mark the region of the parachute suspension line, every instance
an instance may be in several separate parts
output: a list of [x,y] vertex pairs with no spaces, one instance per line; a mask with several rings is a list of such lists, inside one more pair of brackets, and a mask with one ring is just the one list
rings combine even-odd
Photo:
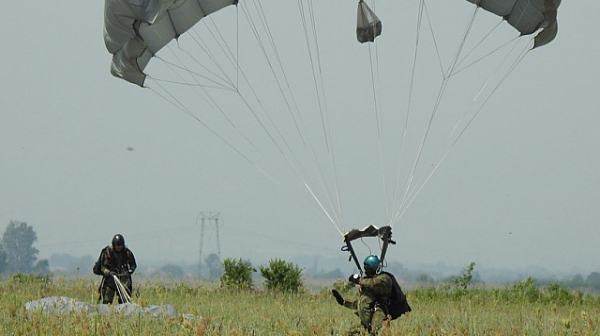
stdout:
[[459,69],[454,71],[452,75],[455,75],[467,69],[472,66],[481,61],[511,44],[521,36],[517,36],[503,44],[495,49],[491,51],[487,54],[474,61],[467,65]]
[[[330,205],[333,208],[332,198],[328,190],[325,186],[323,179],[323,175],[322,170],[317,160],[313,145],[309,145],[310,141],[309,137],[308,142],[304,141],[305,147],[309,148],[313,156],[316,167],[318,174],[319,181]],[[313,36],[315,43],[318,52],[318,44],[316,36],[316,26],[314,22],[314,17],[312,7],[312,1],[309,8],[311,16],[312,25],[313,29]],[[303,8],[300,4],[301,13],[303,16],[303,22],[305,33],[305,37],[307,41],[309,53],[310,53],[310,44],[308,41],[308,35],[306,25],[306,19],[302,12]],[[312,70],[315,83],[315,87],[318,87],[315,73],[314,60],[313,62],[312,54],[310,54],[311,58],[311,64],[313,64]],[[306,130],[306,127],[301,117],[299,117],[300,122],[303,130]],[[338,220],[334,222],[333,223],[340,232],[340,230],[335,223],[335,222],[340,223],[343,221],[337,215]],[[289,86],[289,82],[285,76],[284,78],[288,86],[288,91],[293,92]],[[319,106],[322,112],[324,104],[321,103],[321,100],[319,100]],[[282,63],[279,57],[278,53],[276,53],[278,62],[279,62],[280,66]],[[319,65],[319,72],[322,84],[322,72]],[[272,42],[272,47],[276,52],[276,48],[274,42]],[[339,196],[338,194],[337,199],[338,209],[340,205],[339,200]],[[266,29],[269,33],[270,37],[271,35],[267,25],[265,24]],[[312,196],[316,198],[315,194],[311,192]],[[262,20],[266,23],[266,19]],[[321,84],[321,88],[325,85]],[[272,36],[270,41],[273,41]],[[320,66],[320,59],[318,63]],[[334,163],[335,165],[335,159],[333,159]],[[335,183],[337,184],[337,179],[336,179]],[[285,75],[283,71],[283,67],[281,67],[284,74]],[[337,173],[335,177],[337,178]],[[299,111],[298,114],[300,116]],[[317,202],[321,203],[320,201]],[[341,211],[338,212],[341,213]]]
[[[195,64],[203,68],[208,72],[216,77],[221,79],[226,82],[229,86],[231,91],[237,90],[237,88],[233,81],[229,76],[220,63],[212,51],[204,47],[205,43],[201,41],[199,42],[197,38],[194,34],[189,34],[193,40],[206,54],[222,75],[221,77],[210,70],[191,53],[186,50],[180,45],[179,40],[177,40],[177,44],[180,50],[184,52],[193,60]],[[177,54],[172,51],[170,47],[169,48],[171,51],[178,59]],[[223,49],[219,44],[224,54],[226,54]],[[196,32],[197,37],[199,37]],[[182,64],[184,63],[180,61]]]
[[[304,31],[305,39],[311,67],[315,91],[317,98],[325,142],[334,176],[333,182],[334,186],[332,196],[323,179],[323,173],[315,152],[312,142],[310,146],[318,173],[319,181],[324,192],[332,209],[337,209],[336,217],[341,228],[345,231],[344,227],[343,212],[339,191],[339,184],[334,146],[331,134],[330,124],[324,89],[323,73],[321,63],[316,23],[314,14],[313,1],[309,0],[306,6],[302,0],[297,0],[298,7]],[[312,45],[314,45],[314,52],[313,50],[309,36],[308,22],[305,8],[307,8],[310,21],[310,26],[312,34]]]
[[[375,50],[373,53],[373,48],[368,44],[370,71],[371,76],[372,92],[374,108],[374,114],[376,123],[380,162],[381,176],[386,209],[386,214],[389,218],[389,204],[386,179],[382,137],[383,127],[383,119],[381,111],[379,110],[380,100],[378,93],[377,95],[379,84],[379,60],[378,55],[377,40],[373,40],[373,45]],[[376,0],[372,0],[372,5],[373,11],[377,11],[376,4]]]
[[[319,206],[321,210],[338,230],[340,231],[336,224],[338,222],[333,219],[304,178],[305,173],[301,167],[298,160],[295,156],[274,122],[268,114],[266,110],[264,110],[271,124],[275,129],[280,138],[283,142],[294,158],[295,164],[290,159],[282,148],[271,134],[265,125],[254,112],[255,116],[270,139],[272,143],[276,146],[286,161],[299,177],[308,191]],[[263,44],[257,27],[249,12],[244,10],[244,13],[251,27],[257,41],[270,68],[274,78],[279,87],[283,97],[287,104],[289,112],[291,110],[290,105],[283,90],[283,86],[279,78],[274,70],[274,66],[269,57]],[[256,7],[257,11],[262,14],[261,18],[263,27],[267,32],[273,50],[275,54],[288,89],[291,95],[291,90],[283,67],[265,18],[262,12],[262,8]],[[241,94],[240,97],[249,109],[253,110],[247,100]],[[302,133],[295,118],[293,119],[300,136]],[[300,125],[305,125],[302,121]],[[253,86],[249,84],[250,88]]]
[[423,6],[425,15],[426,15],[429,28],[434,46],[438,59],[438,64],[439,64],[442,76],[443,76],[444,70],[443,71],[444,68],[441,55],[439,49],[437,42],[436,35],[433,28],[432,22],[427,10],[427,6],[423,1]]
[[[179,65],[162,58],[158,58],[162,61],[175,73],[177,73],[170,67],[175,67],[188,73],[194,80],[197,84],[193,84],[189,82],[185,82],[186,85],[191,86],[196,86],[200,87],[204,90],[205,87],[214,88],[219,88],[212,86],[202,85],[197,77],[203,78],[218,85],[217,82],[197,72],[193,71],[185,65],[185,63],[173,49],[169,44],[167,47],[171,53],[181,65]],[[185,53],[192,60],[198,65],[204,68],[209,73],[216,77],[221,79],[229,85],[221,84],[223,88],[228,91],[234,91],[235,87],[223,69],[215,59],[212,55],[209,55],[213,61],[219,68],[224,77],[220,77],[200,63],[193,54],[183,48],[177,39],[177,45],[181,51]],[[208,49],[203,51],[208,53]],[[178,75],[183,80],[184,80],[182,76]]]
[[[226,56],[227,60],[237,69],[238,59],[232,56],[231,48],[228,45],[211,17],[206,20],[200,20],[212,38],[213,41],[216,42],[220,49],[222,54]],[[221,63],[211,49],[205,47],[207,44],[195,28],[192,28],[193,34],[190,35],[198,47],[202,49],[209,57],[212,62],[227,79],[231,86],[233,91],[238,92],[239,88],[239,83],[235,84],[224,69]],[[191,56],[194,61],[200,66],[205,68],[202,62],[198,61],[195,57]],[[209,28],[207,20],[212,23],[213,28]]]
[[[218,111],[232,128],[241,136],[243,137],[246,142],[259,152],[261,150],[255,145],[253,141],[248,138],[229,117],[221,107],[207,91],[205,87],[199,83],[196,77],[193,77],[198,85],[187,84],[191,89],[214,109]],[[177,66],[171,63],[166,62],[167,66],[170,68],[172,66]],[[171,70],[183,80],[182,76],[172,69]],[[197,89],[198,88],[202,89],[202,93],[198,92]],[[181,67],[177,68],[184,69],[188,69],[185,66]],[[189,109],[185,108],[189,113],[193,114]],[[171,52],[173,52],[169,45],[168,47]],[[166,92],[168,92],[165,88],[161,86]],[[181,107],[185,105],[180,102]],[[177,59],[182,63],[181,59]],[[173,98],[175,96],[171,95]]]
[[405,187],[404,194],[400,205],[399,212],[403,208],[407,201],[410,194],[415,190],[421,190],[420,186],[413,187],[413,183],[417,166],[419,165],[422,154],[429,135],[430,130],[443,98],[446,89],[450,80],[450,75],[453,71],[461,54],[474,22],[477,11],[477,7],[469,21],[466,29],[457,51],[443,77],[428,123],[424,131],[418,150],[417,154],[411,168]]
[[[296,156],[277,128],[276,129],[277,133],[290,153],[295,162],[292,161],[283,149],[271,135],[261,121],[261,124],[267,133],[267,134],[279,151],[298,177],[302,182],[304,186],[317,204],[318,204],[319,208],[339,232],[342,236],[343,233],[336,223],[341,222],[332,218],[332,216],[315,193],[305,177],[307,175]],[[241,96],[240,96],[248,108],[252,109],[248,102]],[[318,176],[323,186],[322,173],[320,170]],[[331,200],[329,194],[327,198],[331,206]],[[333,217],[337,217],[335,213],[333,213]]]
[[[274,179],[262,169],[253,161],[243,154],[234,146],[220,135],[193,113],[190,110],[165,88],[157,82],[157,84],[178,104],[175,104],[170,100],[153,89],[151,90],[177,107],[203,125],[215,135],[223,141],[230,147],[263,173],[270,179],[274,181]],[[246,136],[244,135],[227,115],[224,111],[205,90],[202,86],[200,86],[210,100],[209,102],[204,96],[200,95],[211,106],[219,111],[227,121],[251,146],[257,150],[259,150],[257,146]],[[252,114],[258,119],[255,113]],[[172,64],[167,62],[166,65]]]
[[239,95],[239,80],[240,70],[239,61],[240,59],[239,50],[240,42],[239,44],[240,39],[239,20],[239,8],[237,4],[236,5],[236,59],[235,57],[236,63],[236,88]]
[[316,27],[314,21],[314,14],[312,10],[312,2],[309,0],[308,8],[311,19],[311,23],[313,39],[313,43],[315,44],[316,54],[315,56],[313,53],[310,42],[306,16],[303,1],[299,0],[297,2],[303,28],[306,46],[310,62],[315,93],[317,98],[317,103],[319,107],[320,119],[326,147],[329,152],[332,152],[331,143],[331,132],[329,126],[329,120],[326,114],[324,99],[324,88],[322,76],[322,71],[320,65],[320,61],[317,37],[315,31]]
[[[156,78],[152,78],[156,81],[159,81],[189,86],[195,86],[232,91],[234,90],[233,86],[228,86],[209,78],[204,75],[190,69],[182,65],[176,64],[157,55],[153,57],[161,61],[165,64],[171,69],[173,73],[178,73],[172,68],[176,68],[186,72],[193,77],[196,84],[190,83],[184,79],[179,75],[181,82],[171,80]],[[214,86],[202,84],[198,81],[196,77],[202,78],[208,81],[216,85]],[[166,47],[174,54],[172,51],[170,44]],[[177,60],[182,63],[180,59]]]
[[[255,162],[245,155],[232,144],[224,138],[217,132],[195,115],[183,104],[159,83],[155,81],[160,88],[168,94],[171,100],[148,85],[144,86],[149,89],[160,97],[188,115],[198,122],[233,150],[275,184],[283,188],[283,184],[282,184],[258,165]],[[315,199],[319,206],[318,209],[322,211],[325,215],[334,225],[342,237],[344,233],[336,226],[334,221],[307,184],[304,183],[309,192]],[[294,165],[290,163],[291,167],[295,169]],[[148,78],[154,80],[149,75]],[[302,178],[298,172],[296,171],[298,175]],[[294,196],[298,195],[292,194]]]
[[[383,129],[383,121],[382,114],[379,109],[379,95],[377,95],[379,83],[379,64],[377,42],[374,42],[375,50],[373,54],[371,46],[369,43],[369,56],[373,98],[374,106],[374,115],[376,123],[379,154],[381,175],[386,211],[386,216],[388,219],[390,215],[389,211],[389,200],[386,176],[382,135]],[[375,57],[375,62],[372,61]]]
[[[459,140],[470,125],[494,93],[516,66],[523,58],[529,50],[526,49],[524,54],[520,55],[519,57],[506,73],[504,77],[500,80],[487,97],[467,122],[460,130],[460,131],[453,141],[452,138],[463,121],[467,117],[467,113],[472,110],[479,97],[490,82],[498,73],[503,64],[505,63],[509,55],[513,53],[516,44],[514,44],[512,50],[508,52],[504,59],[490,76],[486,79],[478,92],[472,100],[470,107],[466,108],[462,116],[457,122],[446,140],[447,149],[443,153],[439,160],[434,160],[432,164],[434,167],[424,180],[421,187],[412,197],[412,199],[416,198],[418,194],[423,187],[429,180],[433,174]],[[486,55],[466,66],[452,73],[451,76],[452,76],[464,70],[474,64],[496,52],[515,41],[519,37],[515,37],[492,51]],[[502,22],[501,20],[483,39],[486,39]],[[469,53],[473,52],[483,41],[482,39]],[[468,55],[466,55],[460,62],[464,61]]]
[[[236,52],[234,54],[215,23],[212,16],[207,16],[202,20],[200,21],[218,45],[222,52],[236,69],[236,85],[233,85],[233,81],[231,79],[230,81],[236,92],[239,92],[239,13],[239,8],[236,3]],[[197,31],[195,27],[194,27],[189,31],[195,33],[193,38],[196,43],[210,58],[217,67],[229,78],[212,52],[207,48],[205,48],[206,43],[204,43],[202,36]],[[212,23],[212,28],[208,27],[208,22]],[[197,61],[198,65],[203,66],[201,62]],[[216,35],[218,35],[218,39]]]
[[[400,153],[398,157],[398,162],[397,166],[401,168],[406,148],[406,141],[409,121],[412,109],[412,100],[415,87],[416,73],[416,68],[420,42],[421,30],[425,4],[425,0],[420,0],[417,18],[417,24],[415,30],[415,35],[414,52],[411,70],[410,82],[405,116],[402,131],[402,135],[400,143]],[[397,172],[394,193],[394,200],[393,204],[399,204],[400,191],[401,169],[398,169],[398,174]],[[388,217],[388,220],[390,227],[393,222],[393,217]]]
[[[242,6],[242,10],[258,44],[269,67],[277,85],[282,98],[293,121],[297,132],[304,144],[306,142],[304,134],[298,124],[298,120],[302,120],[301,116],[289,83],[271,33],[263,10],[258,1],[255,4],[255,10],[259,13],[259,18],[263,28],[266,32],[267,37],[274,53],[279,65],[279,70],[282,74],[283,80],[280,79],[269,57],[259,32],[258,27],[251,16],[249,10],[243,10],[246,8]],[[283,88],[282,81],[286,84],[287,92]],[[252,89],[252,85],[248,83],[251,89]],[[296,114],[292,112],[296,110]]]
[[463,50],[464,50],[465,44],[469,36],[470,32],[473,27],[479,9],[478,5],[474,10],[470,20],[469,21],[466,28],[461,41],[454,57],[450,65],[445,73],[444,78],[445,80],[450,77],[456,67],[457,67],[458,61]]
[[[451,139],[455,131],[465,118],[466,114],[473,106],[483,91],[488,85],[493,77],[497,75],[504,64],[507,60],[509,55],[512,54],[517,45],[516,43],[512,49],[498,66],[494,72],[488,77],[473,100],[470,106],[465,111],[462,118],[456,124],[451,134],[447,137],[447,142],[449,142],[448,148],[444,151],[442,157],[435,163],[434,167],[420,185],[417,191],[412,194],[409,201],[404,209],[400,212],[398,214],[394,221],[395,222],[401,219],[405,212],[416,198],[420,192],[462,136],[497,90],[531,50],[529,46],[526,46],[524,50],[520,52],[518,56],[508,69],[492,89],[491,91],[462,128],[456,137],[452,141]],[[529,44],[531,44],[534,38],[531,38]]]
[[[457,67],[461,65],[479,46],[495,32],[497,28],[501,26],[504,20],[502,19],[472,48],[469,52],[465,54],[463,58],[457,63]],[[454,74],[458,73],[471,66],[475,64],[496,52],[515,40],[513,39],[498,47],[487,54],[474,61],[467,65],[461,68],[453,73]]]
[[[213,64],[217,67],[221,74],[219,75],[210,70],[191,53],[184,49],[179,42],[177,38],[177,44],[180,50],[187,54],[194,63],[202,68],[209,73],[218,78],[229,84],[229,89],[233,91],[235,90],[235,86],[233,82],[221,65],[217,60],[216,56],[211,51],[204,47],[205,43],[200,43],[197,39],[201,39],[196,31],[196,36],[193,34],[189,34],[195,42],[209,57]],[[176,57],[181,64],[185,64],[172,49],[169,45],[168,47],[174,57]],[[206,79],[214,82],[214,81],[203,75],[198,74],[192,71],[185,67],[185,70],[192,74],[195,74]],[[222,50],[223,50],[223,46],[219,45]],[[215,38],[216,42],[218,40]]]
[[[183,104],[157,81],[153,81],[170,97],[170,99],[156,90],[150,86],[146,85],[145,87],[149,89],[160,97],[174,106],[198,122],[237,153],[247,161],[268,176],[266,173],[251,160],[217,132],[195,115]],[[154,80],[152,77],[148,76],[149,79]]]

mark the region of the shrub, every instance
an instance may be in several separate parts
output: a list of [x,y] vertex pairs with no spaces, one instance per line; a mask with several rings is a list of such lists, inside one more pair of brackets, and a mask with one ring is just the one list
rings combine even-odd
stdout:
[[220,283],[222,287],[230,289],[251,289],[253,286],[252,277],[252,273],[257,271],[251,265],[249,260],[236,259],[226,258],[223,262],[223,273],[220,278]]
[[12,275],[11,274],[10,280],[11,282],[19,284],[23,284],[44,283],[48,283],[52,282],[52,274],[41,275],[37,274],[29,274],[17,273]]
[[535,282],[533,278],[529,277],[524,281],[517,282],[512,285],[510,289],[511,296],[521,302],[528,302],[530,303],[539,302],[542,294],[539,289],[535,286]]
[[461,275],[452,279],[453,284],[456,288],[464,290],[466,290],[471,283],[473,276],[472,272],[473,272],[475,266],[475,262],[471,262],[467,268],[468,269],[464,269]]
[[297,265],[277,259],[275,259],[270,261],[268,266],[259,266],[261,274],[265,279],[265,287],[270,290],[275,290],[285,292],[298,292],[303,286],[301,275],[302,270]]

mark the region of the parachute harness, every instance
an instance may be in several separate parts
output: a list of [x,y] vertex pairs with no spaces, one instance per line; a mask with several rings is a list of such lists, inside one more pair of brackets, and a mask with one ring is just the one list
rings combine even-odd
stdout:
[[366,237],[377,237],[381,239],[382,243],[381,251],[379,259],[380,259],[380,268],[383,264],[389,243],[396,245],[395,241],[391,239],[392,233],[392,228],[389,226],[384,226],[380,228],[371,225],[361,230],[353,229],[344,235],[345,244],[340,250],[350,253],[349,259],[354,261],[361,276],[363,275],[363,271],[354,249],[351,243],[354,240]]

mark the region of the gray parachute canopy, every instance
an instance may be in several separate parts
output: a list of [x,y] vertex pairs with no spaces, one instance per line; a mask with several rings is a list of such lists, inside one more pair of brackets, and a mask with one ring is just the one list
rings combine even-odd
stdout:
[[[239,0],[105,0],[104,23],[104,38],[106,47],[113,56],[111,74],[143,87],[146,76],[143,71],[152,57],[162,48],[192,27],[204,17],[228,6],[237,4]],[[531,34],[541,29],[535,39],[534,48],[548,43],[554,39],[558,31],[557,10],[562,0],[466,0],[486,10],[503,17],[511,25],[524,35]],[[357,23],[357,36],[360,42],[373,41],[381,32],[381,22],[362,0],[359,3],[359,11]]]
[[382,30],[382,24],[380,20],[372,10],[368,6],[363,0],[360,0],[358,5],[357,18],[357,40],[361,43],[369,42],[373,42],[375,38],[381,34]]
[[557,10],[562,0],[466,0],[477,5],[486,10],[502,17],[512,26],[524,35],[531,34],[542,28],[542,31],[536,36],[533,48],[545,45],[553,40],[556,36],[558,31],[557,14]]
[[156,53],[168,43],[188,30],[202,18],[230,5],[237,4],[238,0],[105,0],[104,25],[104,38],[106,47],[113,56],[111,74],[143,87],[146,75],[142,72],[152,57]]
[[[110,306],[106,304],[93,304],[77,301],[71,298],[62,296],[47,297],[37,300],[26,302],[25,307],[26,311],[32,313],[38,311],[47,314],[64,314],[75,313],[91,315],[107,315],[112,312],[121,314],[125,316],[132,316],[147,315],[157,317],[177,317],[177,310],[170,304],[159,306],[154,305],[143,307],[134,303],[126,303],[115,305],[112,310]],[[182,317],[188,319],[195,318],[193,315],[183,314]]]

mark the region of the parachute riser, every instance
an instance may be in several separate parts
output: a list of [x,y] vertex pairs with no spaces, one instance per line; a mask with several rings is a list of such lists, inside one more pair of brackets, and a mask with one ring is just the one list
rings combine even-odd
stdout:
[[362,278],[363,272],[363,271],[358,260],[355,252],[349,239],[346,236],[345,241],[346,245],[342,247],[342,251],[348,251],[350,254],[349,261],[352,259],[355,263],[358,270]]
[[361,239],[365,237],[376,237],[382,240],[383,243],[381,248],[380,261],[378,269],[380,272],[383,267],[385,258],[389,244],[396,244],[396,242],[391,239],[392,234],[390,226],[385,226],[379,229],[373,226],[370,226],[362,230],[352,230],[345,235],[344,238],[345,245],[341,249],[342,251],[346,251],[350,253],[349,261],[353,259],[362,277],[363,273],[363,270],[350,241],[357,239]]
[[382,239],[383,243],[383,244],[380,257],[380,270],[383,266],[388,246],[390,243],[394,245],[397,243],[391,239],[392,234],[391,229],[392,228],[388,226],[381,229],[380,232],[381,233],[380,238]]

